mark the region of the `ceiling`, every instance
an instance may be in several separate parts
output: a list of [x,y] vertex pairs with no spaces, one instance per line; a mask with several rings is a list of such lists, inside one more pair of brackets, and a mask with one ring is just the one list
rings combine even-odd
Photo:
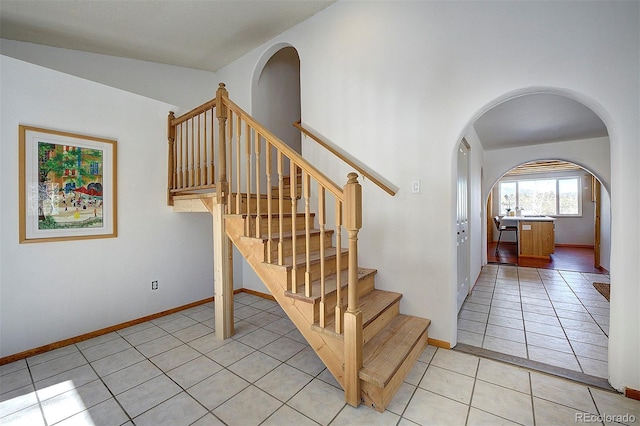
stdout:
[[76,0],[0,0],[0,36],[6,39],[179,66],[214,72],[258,46],[308,18],[332,4],[336,0],[201,0],[197,1],[173,0],[98,0],[94,1]]
[[603,137],[608,135],[606,127],[602,121],[591,109],[572,99],[562,96],[549,93],[539,93],[521,96],[507,101],[494,107],[482,115],[474,124],[476,132],[485,150],[490,150],[555,142]]
[[[6,39],[191,68],[215,72],[254,48],[301,22],[332,4],[335,0],[148,0],[95,0],[0,0],[0,36]],[[607,136],[607,130],[602,121],[587,107],[569,98],[548,93],[521,96],[507,101],[489,110],[473,124],[485,150]]]

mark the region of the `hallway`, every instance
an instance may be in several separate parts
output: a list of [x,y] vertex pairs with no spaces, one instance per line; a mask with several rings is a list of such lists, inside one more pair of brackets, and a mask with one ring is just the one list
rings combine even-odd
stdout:
[[609,303],[593,286],[593,282],[609,282],[609,276],[604,274],[493,264],[484,267],[472,291],[461,308],[458,319],[458,342],[467,345],[538,362],[592,376],[607,378]]

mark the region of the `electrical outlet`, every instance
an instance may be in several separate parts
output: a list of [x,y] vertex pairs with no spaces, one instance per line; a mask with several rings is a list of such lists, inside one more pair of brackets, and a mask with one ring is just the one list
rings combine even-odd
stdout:
[[159,281],[155,280],[153,281],[152,281],[151,285],[151,289],[153,290],[157,290],[158,288],[158,282]]

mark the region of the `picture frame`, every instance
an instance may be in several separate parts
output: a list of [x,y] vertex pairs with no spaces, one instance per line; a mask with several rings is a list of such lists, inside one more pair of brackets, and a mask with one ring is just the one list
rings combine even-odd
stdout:
[[19,125],[19,243],[48,242],[117,237],[117,144],[115,140],[23,125]]

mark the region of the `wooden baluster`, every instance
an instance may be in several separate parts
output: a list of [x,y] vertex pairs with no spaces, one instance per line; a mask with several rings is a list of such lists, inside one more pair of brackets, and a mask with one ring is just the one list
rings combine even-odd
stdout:
[[321,298],[319,307],[320,311],[320,327],[324,328],[326,324],[326,317],[325,286],[325,248],[324,244],[326,219],[325,218],[325,188],[318,184],[318,209],[320,233],[320,248],[320,286]]
[[246,209],[247,216],[245,233],[246,237],[250,235],[251,223],[251,200],[250,196],[251,178],[251,129],[248,123],[245,122],[245,161],[246,195]]
[[272,219],[273,215],[272,208],[272,194],[271,175],[272,171],[271,158],[271,145],[268,140],[265,140],[265,146],[266,154],[265,158],[266,168],[266,175],[267,197],[267,232],[268,236],[267,249],[267,259],[268,263],[272,263],[272,246],[273,242],[272,233]]
[[201,148],[201,114],[198,115],[197,124],[198,130],[197,134],[195,154],[195,158],[194,162],[195,166],[195,173],[194,186],[200,186],[201,168],[200,158]]
[[362,189],[357,180],[358,174],[349,172],[347,183],[344,188],[345,212],[345,227],[349,233],[348,297],[348,304],[344,319],[344,348],[345,372],[344,385],[346,402],[356,408],[360,403],[361,399],[360,381],[358,374],[362,364],[363,333],[362,328],[362,313],[359,306],[358,293],[358,255],[357,236],[362,224]]
[[211,120],[210,124],[211,142],[210,148],[209,167],[208,180],[210,184],[215,184],[215,168],[214,164],[215,160],[215,127],[214,123],[215,113],[213,107],[211,110]]
[[[291,290],[293,293],[297,293],[297,255],[296,240],[295,236],[296,232],[297,203],[297,194],[296,185],[290,185],[291,209],[291,219],[292,241],[292,263]],[[290,159],[290,174],[297,175],[297,165]]]
[[191,136],[189,140],[190,156],[188,156],[189,170],[189,178],[188,183],[189,181],[188,187],[193,187],[195,179],[194,174],[195,162],[194,158],[195,154],[195,118],[190,118],[191,126]]
[[260,165],[261,157],[261,139],[262,137],[256,130],[255,135],[255,157],[256,193],[256,238],[261,238],[261,225],[262,221],[261,212],[261,163]]
[[279,214],[278,227],[279,231],[278,250],[278,265],[284,265],[283,235],[284,221],[284,188],[283,165],[283,161],[282,152],[278,150],[277,155],[277,162],[278,184],[278,208]]
[[[230,112],[228,116],[228,123],[227,127],[228,131],[227,140],[228,147],[227,150],[227,158],[226,160],[227,164],[228,186],[228,191],[230,198],[233,193],[232,186],[233,188],[233,160],[232,162],[233,154],[233,120],[234,114]],[[233,209],[232,202],[227,202],[227,214],[231,214]],[[231,198],[228,200],[231,201]]]
[[303,188],[305,208],[305,259],[306,263],[305,280],[305,297],[312,297],[312,292],[311,283],[312,279],[311,274],[311,263],[310,259],[311,247],[310,220],[310,175],[305,172],[304,175]]
[[341,238],[342,232],[342,202],[336,198],[335,205],[335,216],[336,238],[335,246],[336,248],[336,269],[337,273],[336,282],[336,296],[335,319],[335,332],[339,334],[343,334],[343,316],[344,310],[342,302],[342,294],[341,296],[342,284],[341,276],[342,266],[341,256],[342,246]]
[[203,166],[202,170],[203,174],[201,179],[203,185],[209,185],[208,174],[208,151],[207,146],[208,148],[207,129],[207,111],[204,112],[203,127]]
[[178,165],[177,170],[177,174],[178,188],[184,188],[183,157],[183,123],[179,124],[178,140],[177,153],[178,153],[177,158]]
[[236,120],[236,178],[236,209],[235,213],[240,215],[241,211],[241,153],[241,129],[242,129],[240,116],[238,116]]
[[174,156],[176,131],[175,126],[172,125],[171,122],[175,117],[174,112],[170,110],[168,117],[168,171],[167,194],[167,201],[168,205],[173,205],[173,202],[171,190],[175,188],[175,160]]

